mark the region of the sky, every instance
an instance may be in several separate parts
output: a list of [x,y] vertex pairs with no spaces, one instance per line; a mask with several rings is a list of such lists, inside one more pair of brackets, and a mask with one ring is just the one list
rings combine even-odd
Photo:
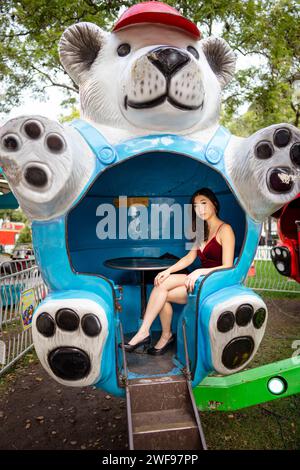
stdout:
[[21,106],[13,108],[10,113],[6,116],[5,120],[6,120],[23,115],[30,115],[35,114],[42,115],[49,118],[49,119],[58,120],[60,116],[64,114],[68,114],[67,110],[63,109],[61,106],[64,96],[60,89],[52,87],[45,96],[47,96],[47,100],[42,102],[29,97],[24,96],[24,102]]

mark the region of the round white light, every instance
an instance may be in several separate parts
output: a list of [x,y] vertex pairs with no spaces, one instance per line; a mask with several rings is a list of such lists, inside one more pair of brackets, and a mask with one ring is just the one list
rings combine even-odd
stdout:
[[272,394],[279,395],[285,392],[287,387],[285,380],[279,377],[273,377],[275,378],[271,378],[268,383],[268,389]]
[[278,262],[277,261],[276,266],[279,271],[284,271],[285,267],[283,263],[282,262]]
[[281,251],[278,247],[276,250],[275,248],[275,251],[277,255],[281,255]]
[[284,250],[282,254],[285,259],[287,256],[287,252]]

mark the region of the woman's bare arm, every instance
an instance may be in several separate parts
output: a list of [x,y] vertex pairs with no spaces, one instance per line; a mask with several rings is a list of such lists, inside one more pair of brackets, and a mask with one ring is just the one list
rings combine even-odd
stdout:
[[188,254],[183,257],[177,262],[173,265],[168,268],[169,273],[174,273],[183,269],[184,269],[190,265],[194,262],[197,256],[197,247],[195,243],[193,247]]

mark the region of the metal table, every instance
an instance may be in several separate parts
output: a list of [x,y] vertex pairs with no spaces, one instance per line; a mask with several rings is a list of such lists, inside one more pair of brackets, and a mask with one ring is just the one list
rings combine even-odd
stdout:
[[143,318],[146,307],[146,292],[145,275],[145,271],[160,271],[166,269],[171,266],[175,264],[178,260],[171,258],[140,257],[122,257],[106,260],[104,263],[105,266],[113,269],[124,270],[129,270],[140,271],[141,275],[141,318]]

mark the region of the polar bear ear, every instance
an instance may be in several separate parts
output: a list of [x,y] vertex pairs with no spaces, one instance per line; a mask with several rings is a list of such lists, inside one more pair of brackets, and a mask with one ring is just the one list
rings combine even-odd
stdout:
[[99,52],[102,48],[106,40],[105,32],[93,23],[86,22],[82,22],[73,25],[66,29],[61,38],[59,44],[59,53],[61,62],[66,71],[75,82],[77,84],[79,84],[91,67]]
[[216,75],[223,89],[230,81],[234,75],[236,62],[236,57],[234,53],[225,40],[218,38],[213,37],[209,37],[206,39],[201,41],[201,45],[204,53],[209,64],[212,70]]

